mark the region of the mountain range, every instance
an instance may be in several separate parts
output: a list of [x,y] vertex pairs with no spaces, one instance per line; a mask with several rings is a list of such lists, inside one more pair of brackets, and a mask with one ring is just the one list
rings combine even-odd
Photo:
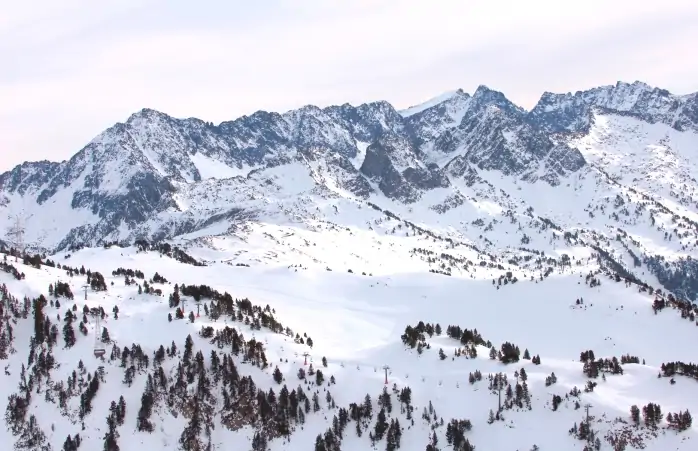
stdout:
[[177,119],[147,108],[101,133],[68,161],[23,163],[0,177],[0,399],[7,400],[0,446],[17,451],[152,450],[354,451],[593,450],[693,450],[698,431],[689,411],[698,412],[698,370],[693,343],[698,326],[698,158],[698,95],[679,96],[641,83],[619,83],[572,94],[545,93],[530,112],[513,104],[502,94],[481,85],[472,95],[458,89],[402,111],[385,102],[322,108],[308,106],[285,113],[259,112],[217,125],[197,119]]
[[[588,246],[599,246],[636,277],[653,275],[666,287],[694,300],[698,292],[697,266],[690,256],[698,243],[695,153],[698,143],[698,94],[678,96],[640,82],[616,84],[568,94],[545,93],[530,112],[512,103],[501,93],[480,85],[472,95],[459,89],[400,112],[384,100],[357,106],[347,104],[322,108],[309,105],[283,114],[262,111],[217,125],[197,119],[180,119],[146,108],[101,133],[69,160],[59,163],[47,161],[24,163],[0,176],[0,225],[10,246],[18,240],[10,232],[18,214],[25,222],[24,244],[38,251],[51,251],[116,242],[231,235],[249,223],[306,224],[328,216],[326,207],[350,209],[371,203],[430,229],[444,230],[486,252],[507,253],[529,242],[527,224],[520,223],[511,237],[471,231],[474,223],[502,221],[503,215],[528,221],[546,220]],[[663,214],[671,224],[655,224]],[[547,245],[534,243],[531,248],[544,251]]]

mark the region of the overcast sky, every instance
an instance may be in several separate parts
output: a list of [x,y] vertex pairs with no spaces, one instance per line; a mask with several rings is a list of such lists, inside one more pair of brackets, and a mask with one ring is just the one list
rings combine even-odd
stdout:
[[387,99],[400,109],[458,87],[472,93],[480,83],[496,89],[523,107],[531,108],[544,91],[568,92],[617,82],[641,80],[679,94],[698,91],[698,58],[694,57],[698,40],[698,0],[587,0],[583,1],[505,0],[281,0],[235,1],[123,0],[108,2],[89,0],[32,0],[24,2],[0,0],[0,171],[26,160],[67,160],[99,132],[146,106],[179,117],[196,117],[216,123],[261,109],[283,111],[307,104],[326,105]]

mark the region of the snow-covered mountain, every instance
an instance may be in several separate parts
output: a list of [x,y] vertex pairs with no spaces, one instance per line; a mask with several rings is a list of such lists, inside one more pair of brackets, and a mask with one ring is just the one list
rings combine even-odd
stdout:
[[[0,295],[0,388],[8,404],[0,444],[20,450],[151,449],[309,449],[324,450],[403,449],[582,450],[587,439],[603,449],[693,450],[698,436],[685,411],[698,411],[698,386],[692,342],[696,331],[698,216],[698,95],[677,96],[638,82],[557,95],[546,93],[530,112],[518,107],[501,94],[482,85],[471,95],[459,89],[399,112],[386,102],[318,108],[310,105],[284,114],[261,112],[217,125],[196,119],[176,119],[148,108],[103,132],[68,161],[25,163],[0,176]],[[26,233],[15,234],[17,215]],[[26,246],[27,254],[17,256],[17,243]],[[105,348],[104,357],[94,357],[94,348]]]
[[[388,102],[318,108],[310,105],[284,114],[261,112],[217,125],[196,119],[176,119],[146,108],[100,134],[69,161],[26,163],[0,176],[0,231],[10,231],[18,214],[26,220],[24,242],[32,248],[51,251],[107,242],[170,239],[189,234],[234,236],[243,224],[305,224],[333,217],[340,206],[351,223],[354,210],[371,203],[431,230],[440,230],[481,248],[504,252],[519,249],[532,221],[552,221],[563,235],[583,236],[586,245],[601,246],[637,277],[655,275],[663,286],[693,300],[698,294],[698,268],[690,256],[698,243],[695,154],[698,143],[698,94],[677,96],[639,82],[625,84],[611,85],[573,94],[545,94],[530,113],[512,103],[501,93],[481,85],[471,96],[459,89],[398,113]],[[487,226],[484,234],[472,232],[473,223],[497,221],[506,213],[517,226],[509,237]],[[535,250],[550,250],[549,238],[533,245]],[[2,239],[13,244],[17,237],[6,234]]]

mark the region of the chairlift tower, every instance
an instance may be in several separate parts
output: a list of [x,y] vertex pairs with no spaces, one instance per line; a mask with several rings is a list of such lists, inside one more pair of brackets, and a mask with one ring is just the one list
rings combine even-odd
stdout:
[[386,364],[383,368],[385,372],[385,385],[388,385],[388,370],[391,368],[387,365]]
[[24,235],[26,230],[23,223],[23,214],[15,215],[14,223],[8,230],[6,235],[14,237],[14,241],[16,254],[16,262],[18,261],[18,257],[24,255],[25,246],[24,243]]
[[87,298],[87,291],[89,287],[90,289],[90,285],[86,284],[85,283],[82,287],[84,290],[84,299],[86,302]]
[[95,332],[95,336],[94,353],[95,357],[99,358],[103,357],[106,351],[101,340],[101,329],[100,325],[101,315],[99,312],[95,315],[96,319]]
[[583,407],[585,408],[586,414],[586,421],[588,429],[588,441],[590,445],[593,445],[592,440],[593,435],[590,420],[589,409],[594,406],[590,403],[586,403]]

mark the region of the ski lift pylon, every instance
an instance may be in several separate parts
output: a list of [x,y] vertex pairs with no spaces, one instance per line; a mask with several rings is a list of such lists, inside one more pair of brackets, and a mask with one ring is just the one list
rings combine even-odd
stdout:
[[95,334],[94,356],[97,358],[101,358],[105,355],[106,351],[101,341],[101,330],[100,323],[101,315],[99,311],[95,316],[96,317]]

